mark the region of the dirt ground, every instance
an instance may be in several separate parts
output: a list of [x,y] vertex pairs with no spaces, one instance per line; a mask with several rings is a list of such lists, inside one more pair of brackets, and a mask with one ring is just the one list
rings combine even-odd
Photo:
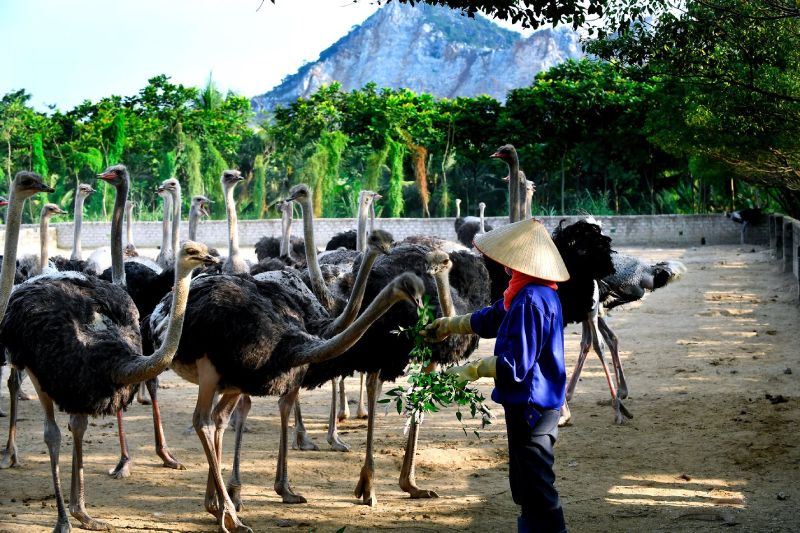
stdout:
[[[743,532],[800,532],[800,450],[797,442],[800,392],[797,338],[800,323],[795,280],[780,272],[766,250],[732,245],[685,249],[623,249],[653,260],[679,259],[689,268],[683,280],[648,296],[643,302],[614,312],[608,322],[618,335],[631,394],[626,404],[635,416],[625,426],[614,426],[606,385],[598,360],[590,355],[572,403],[573,425],[562,429],[556,448],[557,483],[571,532],[676,532],[728,530]],[[452,410],[427,417],[421,430],[417,474],[420,487],[437,489],[440,499],[411,501],[397,486],[403,443],[403,418],[381,407],[376,429],[377,508],[363,507],[352,495],[363,459],[366,425],[361,419],[344,422],[342,435],[354,451],[289,452],[289,473],[295,489],[309,499],[308,505],[284,506],[272,489],[279,427],[276,398],[255,398],[243,455],[243,521],[258,531],[391,531],[513,531],[517,512],[508,487],[505,434],[501,406],[495,406],[497,422],[478,437],[465,436]],[[119,456],[114,419],[95,420],[87,432],[85,472],[89,513],[123,531],[216,531],[215,520],[202,509],[207,464],[195,433],[184,433],[190,422],[197,388],[169,372],[163,377],[161,397],[168,443],[187,471],[164,470],[153,451],[150,409],[134,403],[125,417],[134,460],[133,476],[117,482],[105,474]],[[50,532],[56,513],[38,401],[22,401],[19,429],[20,468],[0,471],[0,532]],[[303,394],[308,430],[324,449],[329,389]],[[66,494],[69,489],[71,439],[62,413],[61,471]],[[565,331],[570,372],[578,351],[579,328],[573,325]],[[225,434],[224,468],[229,471],[233,434]],[[492,354],[493,342],[483,340],[475,357]],[[488,396],[492,386],[490,379],[478,382]],[[356,379],[349,379],[350,397],[356,389]],[[2,406],[7,410],[8,394],[3,391]]]

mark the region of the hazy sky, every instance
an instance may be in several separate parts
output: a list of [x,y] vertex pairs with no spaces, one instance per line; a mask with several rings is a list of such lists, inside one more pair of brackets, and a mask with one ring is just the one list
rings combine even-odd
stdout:
[[156,74],[168,74],[175,83],[196,86],[204,85],[210,73],[219,88],[249,97],[266,92],[306,62],[316,60],[321,52],[371,15],[380,6],[369,0],[277,0],[275,5],[265,0],[230,0],[0,0],[0,95],[24,87],[32,96],[32,104],[41,111],[50,103],[65,111],[86,99],[95,100],[113,94],[133,96]]

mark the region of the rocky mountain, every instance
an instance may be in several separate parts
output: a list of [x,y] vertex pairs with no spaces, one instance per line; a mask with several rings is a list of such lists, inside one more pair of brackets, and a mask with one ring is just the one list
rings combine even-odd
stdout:
[[486,94],[503,101],[509,89],[530,85],[536,74],[568,59],[582,56],[578,34],[566,28],[544,29],[525,37],[518,33],[505,29],[482,17],[469,18],[452,9],[419,3],[413,7],[399,2],[390,2],[322,53],[317,61],[305,65],[267,93],[252,98],[253,109],[260,114],[270,111],[277,105],[286,105],[301,97],[308,97],[325,84],[338,81],[346,92],[361,88],[369,82],[375,82],[379,87],[404,88],[448,98]]

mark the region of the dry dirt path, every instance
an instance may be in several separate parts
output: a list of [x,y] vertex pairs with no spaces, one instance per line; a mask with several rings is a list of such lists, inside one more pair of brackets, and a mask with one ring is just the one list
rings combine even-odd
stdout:
[[[626,249],[649,259],[681,259],[690,269],[682,281],[612,315],[609,322],[618,334],[631,393],[627,405],[636,417],[623,427],[614,426],[604,379],[597,359],[590,356],[572,404],[574,425],[563,429],[556,449],[558,485],[571,532],[693,532],[698,531],[775,532],[800,531],[800,454],[797,441],[800,366],[796,338],[800,323],[795,281],[779,272],[766,251],[720,246],[685,249]],[[277,443],[278,418],[275,398],[254,399],[243,462],[245,508],[240,517],[256,531],[364,531],[512,531],[516,513],[507,484],[505,433],[500,406],[496,423],[479,438],[465,436],[451,411],[426,418],[421,434],[417,476],[421,486],[438,490],[440,499],[414,502],[396,487],[404,440],[402,419],[390,410],[377,418],[376,449],[378,508],[360,507],[352,495],[363,458],[366,423],[352,420],[344,424],[342,435],[353,447],[353,452],[290,452],[289,465],[293,486],[310,500],[307,505],[283,506],[272,489]],[[186,472],[163,469],[153,452],[150,409],[134,404],[125,416],[134,458],[133,476],[117,482],[104,473],[117,462],[117,443],[113,419],[95,420],[87,432],[85,472],[90,513],[124,531],[217,531],[212,517],[202,509],[207,465],[196,435],[183,433],[191,418],[197,389],[168,372],[163,379],[162,401],[168,442],[175,455],[187,465]],[[38,402],[22,402],[19,435],[21,467],[0,472],[0,532],[49,532],[55,522],[55,509]],[[303,394],[309,431],[323,446],[329,389]],[[72,442],[62,413],[62,476],[68,491]],[[569,367],[578,353],[579,329],[573,325],[566,330]],[[224,468],[229,469],[232,434],[226,432]],[[491,354],[493,343],[483,341],[476,356]],[[489,394],[492,382],[483,379],[479,385]],[[355,379],[347,383],[355,391]]]

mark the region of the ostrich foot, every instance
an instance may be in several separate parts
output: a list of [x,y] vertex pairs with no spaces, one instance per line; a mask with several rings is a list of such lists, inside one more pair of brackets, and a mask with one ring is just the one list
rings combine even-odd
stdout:
[[59,520],[55,526],[52,533],[68,533],[72,531],[71,525],[68,519],[65,518],[64,520]]
[[120,479],[125,478],[130,476],[130,470],[131,458],[122,456],[119,461],[115,468],[109,470],[108,473],[112,478],[116,479]]
[[351,415],[349,406],[346,400],[342,402],[341,401],[337,415],[338,421],[342,421],[348,419]]
[[562,406],[558,423],[558,427],[572,426],[571,417],[571,411],[568,406],[566,402]]
[[611,403],[615,409],[615,425],[624,425],[625,421],[625,418],[632,419],[633,417],[632,413],[626,408],[620,399],[617,399]]
[[223,510],[222,514],[220,517],[219,522],[220,530],[224,533],[253,533],[252,529],[241,522],[235,514],[228,511]]
[[38,400],[38,396],[36,394],[32,394],[25,392],[20,389],[18,395],[19,400],[24,401],[29,401]]
[[357,409],[356,416],[357,419],[367,419],[368,417],[368,413],[363,403],[359,404]]
[[400,486],[401,489],[409,494],[411,499],[426,499],[437,498],[439,497],[437,492],[433,490],[420,489],[413,478],[401,479]]
[[354,491],[355,496],[362,499],[362,503],[371,507],[376,507],[378,503],[374,488],[373,482],[374,470],[367,467],[368,466],[363,466],[361,470],[359,480]]
[[4,450],[0,456],[0,469],[4,469],[21,466],[18,460],[16,445],[13,445],[8,447]]
[[617,394],[618,398],[622,399],[626,399],[628,396],[628,391],[626,383],[622,382],[623,383],[620,383],[617,389]]
[[290,504],[298,504],[307,503],[306,498],[299,494],[295,493],[287,482],[284,484],[276,483],[274,487],[277,494],[281,496],[283,503]]
[[179,470],[186,470],[186,467],[172,456],[170,451],[166,448],[157,449],[156,452],[158,456],[162,459],[163,463],[162,467],[169,468]]
[[321,448],[309,437],[306,432],[302,431],[301,432],[295,431],[294,438],[292,442],[292,450],[313,451],[317,451]]
[[229,497],[234,505],[234,509],[238,512],[243,511],[243,505],[241,497],[241,485],[229,483],[226,488]]
[[333,435],[328,435],[327,440],[333,451],[346,452],[350,451],[349,445],[342,441],[338,435],[338,433],[334,433]]
[[145,395],[145,389],[144,384],[140,384],[137,394],[136,399],[139,404],[144,405],[151,405],[151,399]]
[[107,523],[94,519],[85,512],[85,510],[79,509],[70,509],[70,514],[80,522],[82,528],[94,531],[115,531],[114,527]]

